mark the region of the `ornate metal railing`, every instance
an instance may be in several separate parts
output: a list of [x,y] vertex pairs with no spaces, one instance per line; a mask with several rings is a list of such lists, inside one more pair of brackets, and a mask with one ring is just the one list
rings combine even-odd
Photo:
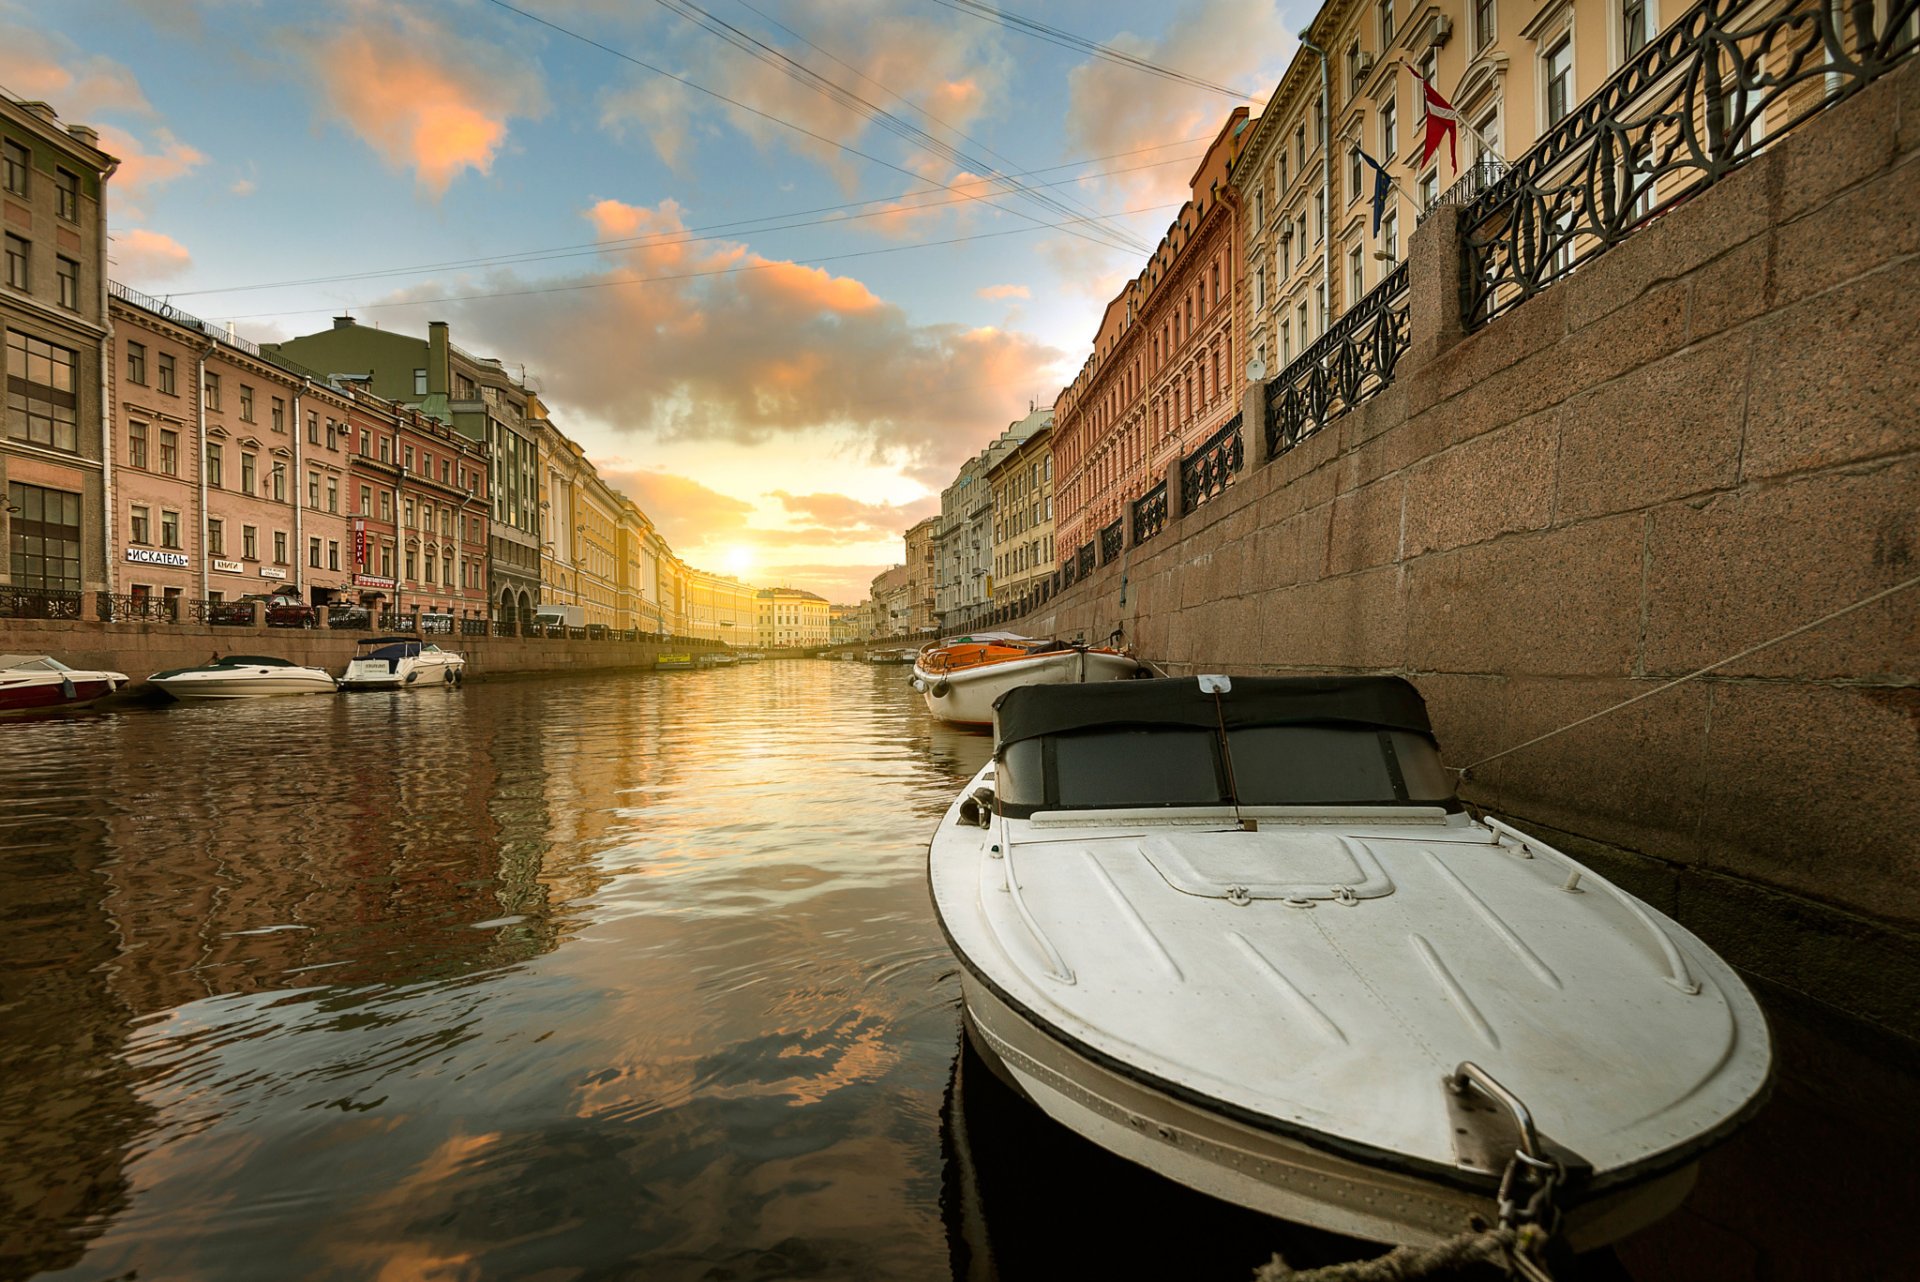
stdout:
[[1475,161],[1447,191],[1441,194],[1429,205],[1418,213],[1417,222],[1422,222],[1433,210],[1444,206],[1469,204],[1490,189],[1508,172],[1509,166],[1502,158],[1487,154]]
[[1475,328],[1539,292],[1665,211],[1712,185],[1814,114],[1866,87],[1914,52],[1920,41],[1920,0],[1832,3],[1827,0],[1704,0],[1623,65],[1594,95],[1552,128],[1462,215],[1466,262],[1467,324]]
[[1095,544],[1090,540],[1078,549],[1075,557],[1076,577],[1080,579],[1085,579],[1091,575],[1096,565]]
[[1231,482],[1233,474],[1241,470],[1244,463],[1244,447],[1241,437],[1242,416],[1237,414],[1191,454],[1182,459],[1180,471],[1183,512],[1190,511],[1220,495]]
[[1110,562],[1119,556],[1124,546],[1124,529],[1122,519],[1117,517],[1099,532],[1100,559],[1102,563]]
[[174,603],[176,622],[185,623],[206,624],[212,622],[213,612],[217,607],[231,603],[216,602],[206,598],[192,598],[180,597]]
[[1397,365],[1409,344],[1409,268],[1403,263],[1336,321],[1321,338],[1265,386],[1267,455],[1272,458],[1286,451],[1391,382]]
[[11,618],[56,620],[81,618],[82,592],[19,586],[0,585],[0,617]]
[[173,622],[173,613],[164,598],[150,595],[115,594],[100,591],[97,595],[97,617],[104,622]]
[[227,328],[199,318],[170,303],[110,279],[109,290],[112,295],[167,319],[258,357],[261,353],[258,344],[229,332]]
[[1137,545],[1156,536],[1164,530],[1168,518],[1167,489],[1166,481],[1162,481],[1146,494],[1132,504],[1133,543]]
[[483,618],[464,617],[458,620],[458,628],[461,635],[470,636],[487,636],[491,628],[489,621]]

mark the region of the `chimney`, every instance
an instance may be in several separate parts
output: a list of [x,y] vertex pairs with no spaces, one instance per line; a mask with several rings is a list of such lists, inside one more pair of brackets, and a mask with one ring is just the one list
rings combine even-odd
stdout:
[[355,323],[353,318],[349,315],[337,316],[333,318],[333,327],[336,329],[343,329],[352,328]]
[[100,137],[96,129],[82,124],[73,124],[66,127],[70,136],[95,149],[99,149]]
[[429,394],[448,395],[450,388],[450,376],[449,327],[445,321],[431,321],[429,325],[429,346],[427,372],[427,389]]
[[58,118],[56,110],[49,104],[43,101],[21,101],[18,105],[33,114],[38,116],[47,122],[57,124]]

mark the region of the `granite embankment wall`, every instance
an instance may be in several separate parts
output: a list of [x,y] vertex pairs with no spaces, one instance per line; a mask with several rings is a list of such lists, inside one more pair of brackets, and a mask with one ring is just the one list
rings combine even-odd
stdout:
[[[140,684],[150,673],[206,662],[213,653],[270,655],[301,664],[325,667],[337,674],[351,657],[357,640],[373,634],[362,631],[251,627],[0,619],[0,653],[50,654],[75,668],[99,668],[123,672]],[[549,672],[649,668],[662,651],[687,652],[688,645],[659,642],[430,635],[422,638],[464,655],[468,679]],[[129,693],[142,693],[137,684]]]
[[[1782,139],[1763,156],[1482,330],[1462,333],[1457,211],[1439,210],[1410,243],[1412,345],[1391,387],[1274,460],[1257,460],[1258,422],[1247,435],[1248,466],[1226,492],[1072,587],[1023,624],[1029,631],[1104,638],[1120,625],[1141,653],[1179,672],[1387,672],[1408,675],[1427,696],[1447,760],[1461,766],[1561,727],[1920,573],[1920,65],[1912,64]],[[1462,795],[1591,861],[1756,973],[1920,1038],[1920,591],[1906,591],[1790,641],[1471,772]]]

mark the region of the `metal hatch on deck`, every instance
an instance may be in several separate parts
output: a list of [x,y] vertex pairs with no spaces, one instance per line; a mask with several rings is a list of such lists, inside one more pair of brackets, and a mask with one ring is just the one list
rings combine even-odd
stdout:
[[1334,834],[1230,831],[1149,837],[1139,843],[1141,854],[1172,887],[1187,894],[1240,901],[1255,899],[1368,899],[1392,894],[1394,885],[1371,851],[1359,840]]

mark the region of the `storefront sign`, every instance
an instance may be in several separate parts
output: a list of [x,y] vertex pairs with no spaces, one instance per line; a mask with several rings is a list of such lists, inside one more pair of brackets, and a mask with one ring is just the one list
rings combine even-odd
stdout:
[[236,574],[244,573],[245,568],[242,562],[238,561],[221,559],[213,559],[210,563],[213,570],[218,572]]
[[143,548],[130,547],[125,549],[125,558],[128,563],[185,568],[189,565],[188,557],[183,553],[159,551]]
[[273,567],[260,567],[259,576],[263,578],[283,580],[287,578],[287,571]]
[[352,578],[353,585],[375,588],[392,589],[396,587],[395,579],[363,574],[354,574]]
[[355,518],[353,522],[354,556],[356,566],[366,566],[367,540],[366,523],[364,518]]

